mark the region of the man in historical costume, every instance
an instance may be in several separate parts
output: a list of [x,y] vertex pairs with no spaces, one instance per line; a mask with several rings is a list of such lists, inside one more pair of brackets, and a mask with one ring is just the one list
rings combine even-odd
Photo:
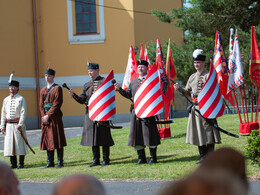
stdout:
[[[148,164],[157,163],[157,147],[160,143],[160,136],[157,127],[155,117],[150,117],[142,119],[137,117],[133,108],[131,111],[131,123],[129,135],[128,145],[134,147],[137,152],[138,156],[138,162],[135,164],[140,164],[147,163],[146,159],[145,150],[145,146],[149,146],[151,158]],[[137,63],[138,67],[138,71],[139,77],[132,80],[127,90],[123,90],[119,84],[117,83],[114,84],[116,89],[123,96],[129,99],[134,98],[135,95],[138,88],[144,80],[147,75],[148,71],[148,62],[144,60],[139,60]]]
[[66,141],[63,124],[62,117],[61,107],[63,102],[63,97],[62,88],[54,82],[55,75],[55,71],[49,68],[45,72],[45,81],[47,82],[47,86],[43,87],[40,92],[40,104],[39,104],[41,116],[42,125],[42,129],[40,147],[41,150],[47,150],[47,156],[48,162],[45,168],[53,167],[55,166],[54,161],[54,150],[57,149],[57,156],[58,162],[56,168],[60,168],[64,166],[63,163],[63,157],[64,151],[63,149],[66,145]]
[[[212,126],[209,125],[204,118],[195,111],[195,109],[199,110],[197,98],[202,88],[208,77],[209,73],[205,68],[205,62],[206,56],[201,53],[204,52],[200,49],[196,49],[193,53],[194,66],[196,70],[196,73],[192,74],[189,78],[185,88],[182,88],[177,82],[174,86],[175,89],[180,91],[189,96],[191,96],[194,105],[190,108],[188,124],[187,129],[186,143],[196,145],[198,146],[200,156],[200,160],[196,163],[201,163],[205,157],[209,152],[214,150],[215,143],[221,143],[221,139],[219,131]],[[209,119],[215,122],[216,119]]]
[[[111,132],[108,121],[97,122],[90,120],[89,115],[88,106],[86,106],[86,112],[83,130],[82,134],[81,145],[86,146],[91,146],[93,154],[93,163],[88,166],[91,167],[100,165],[100,146],[102,146],[103,157],[103,161],[102,166],[110,165],[110,157],[109,159],[110,151],[110,146],[114,146],[114,142],[112,138]],[[94,91],[104,82],[105,78],[99,75],[99,64],[93,63],[88,63],[88,73],[91,78],[91,80],[85,84],[82,91],[80,95],[76,95],[71,88],[69,92],[71,95],[78,103],[88,105],[88,102]]]
[[[2,108],[1,117],[1,124],[0,128],[2,133],[5,134],[4,149],[4,156],[10,156],[11,168],[16,168],[21,169],[19,168],[24,168],[24,162],[25,156],[28,152],[26,144],[21,134],[26,138],[26,129],[25,125],[26,113],[26,103],[24,98],[18,93],[19,89],[19,81],[12,80],[9,84],[10,95],[4,99]],[[17,167],[17,155],[19,155],[19,166]]]

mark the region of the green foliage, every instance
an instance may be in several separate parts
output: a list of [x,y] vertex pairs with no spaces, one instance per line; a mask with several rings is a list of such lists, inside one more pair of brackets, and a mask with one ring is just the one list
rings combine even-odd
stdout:
[[153,10],[153,15],[157,17],[158,21],[170,23],[169,21],[174,25],[183,29],[185,33],[184,38],[184,44],[177,46],[173,46],[173,57],[176,68],[178,80],[180,80],[186,83],[190,72],[194,72],[192,58],[192,52],[198,48],[203,49],[207,56],[207,63],[209,64],[210,58],[213,58],[214,53],[215,35],[216,31],[219,31],[221,35],[222,41],[226,56],[228,59],[229,38],[230,28],[238,29],[238,35],[240,46],[242,61],[246,83],[249,83],[248,73],[249,65],[251,43],[250,40],[251,26],[256,26],[257,41],[260,41],[260,2],[255,0],[187,0],[183,2],[187,2],[191,4],[191,7],[185,7],[177,9],[173,9],[168,13],[157,10]]
[[257,164],[259,167],[260,165],[260,135],[259,130],[253,130],[251,133],[249,138],[248,139],[247,151],[247,155],[252,161],[252,163]]

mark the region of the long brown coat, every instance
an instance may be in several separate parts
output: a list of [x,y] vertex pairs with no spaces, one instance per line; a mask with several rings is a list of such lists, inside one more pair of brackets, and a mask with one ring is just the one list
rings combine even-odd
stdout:
[[[219,131],[213,127],[208,124],[205,119],[201,117],[198,113],[196,113],[194,109],[200,110],[198,106],[193,106],[190,113],[189,114],[188,124],[187,128],[186,143],[195,145],[199,146],[216,143],[221,143],[221,139]],[[199,76],[196,72],[190,76],[188,81],[184,90],[187,92],[187,91],[191,92],[191,96],[193,97],[198,95],[203,85],[206,81],[208,77],[208,71],[204,71]],[[214,120],[216,119],[211,119]]]
[[[102,125],[102,124],[97,125],[97,123],[94,123],[89,117],[89,115],[88,106],[86,106],[86,112],[83,130],[82,134],[81,145],[88,146],[112,146],[114,145],[114,141],[113,141],[110,128]],[[86,83],[85,84],[82,91],[80,95],[78,96],[75,94],[73,97],[78,103],[87,105],[90,98],[93,93],[92,85],[92,81],[90,81]],[[104,82],[105,78],[100,76],[99,76],[94,80],[99,82],[97,86],[99,86]],[[105,123],[106,125],[110,125],[108,121],[105,121],[101,123]]]
[[[49,124],[47,125],[43,125],[42,123],[42,132],[41,136],[40,149],[43,150],[47,150],[52,151],[52,150],[61,148],[67,145],[64,130],[62,119],[62,113],[60,109],[62,105],[63,101],[63,97],[62,88],[56,84],[55,84],[49,89],[46,88],[48,87],[43,87],[40,92],[40,104],[39,104],[41,116],[43,117],[47,114],[49,117]],[[44,109],[44,104],[49,104],[47,103],[51,103],[53,104],[49,111],[46,113]],[[52,88],[52,90],[46,98],[47,93],[51,90]]]
[[[140,146],[156,146],[160,144],[160,137],[157,126],[155,122],[155,117],[150,117],[143,119],[136,117],[134,109],[133,109],[131,113],[131,121],[130,130],[129,134],[128,145],[133,147]],[[127,90],[123,90],[119,93],[127,98],[134,98],[135,95],[138,88],[138,78],[132,80]]]

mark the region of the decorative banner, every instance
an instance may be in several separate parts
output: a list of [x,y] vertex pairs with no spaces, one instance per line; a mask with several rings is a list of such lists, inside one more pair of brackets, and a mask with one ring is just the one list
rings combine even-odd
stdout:
[[140,60],[145,60],[144,52],[143,48],[143,44],[141,42],[141,45],[139,57]]
[[148,66],[148,71],[150,71],[151,67],[150,61],[149,58],[146,44],[145,45],[144,57],[146,61],[147,61],[149,65]]
[[220,88],[217,80],[217,76],[211,60],[210,71],[209,76],[206,82],[200,92],[198,96],[198,101],[200,112],[203,117],[211,119],[219,117],[223,115],[225,108],[224,102],[222,96],[220,92]]
[[163,112],[163,101],[161,93],[160,82],[156,64],[154,64],[151,69],[147,75],[145,79],[139,87],[135,95],[134,100],[134,107],[136,116],[140,118],[144,118],[154,116],[159,114]]
[[234,30],[232,27],[230,30],[229,48],[229,58],[228,67],[231,67],[232,65],[231,58],[233,54],[234,42]]
[[[175,80],[177,77],[173,60],[170,46],[170,38],[169,40],[167,53],[166,62],[166,73],[169,79]],[[172,106],[174,109],[174,83],[172,82],[170,82],[170,86],[172,91],[173,98],[172,99]]]
[[228,88],[227,93],[237,88],[243,84],[244,83],[243,70],[241,59],[240,49],[239,45],[237,29],[236,31],[234,45],[233,50],[230,57],[229,64],[229,73]]
[[116,112],[115,105],[115,92],[114,85],[112,82],[113,78],[114,80],[114,75],[113,70],[112,70],[102,84],[98,87],[89,100],[88,109],[89,107],[89,118],[94,121],[105,121],[110,120],[115,117]]
[[231,93],[227,94],[228,78],[228,74],[227,76],[228,70],[227,63],[220,35],[218,31],[216,31],[215,49],[214,54],[214,62],[213,62],[215,70],[216,70],[217,78],[219,84],[220,90],[223,96],[234,106],[234,103],[233,98]]
[[251,81],[256,87],[259,92],[260,82],[260,70],[259,66],[260,64],[260,60],[259,49],[257,44],[255,28],[254,26],[251,26],[251,51],[249,71],[249,76]]
[[129,87],[130,83],[133,79],[138,77],[137,65],[137,61],[135,55],[132,45],[130,45],[130,47],[128,61],[125,74],[122,86],[122,88],[126,90]]
[[160,82],[162,94],[163,102],[164,102],[165,116],[167,117],[163,118],[167,120],[169,119],[169,115],[171,102],[173,98],[172,89],[171,91],[169,80],[166,73],[165,66],[162,53],[160,41],[161,40],[157,39],[156,60],[156,64],[158,67]]

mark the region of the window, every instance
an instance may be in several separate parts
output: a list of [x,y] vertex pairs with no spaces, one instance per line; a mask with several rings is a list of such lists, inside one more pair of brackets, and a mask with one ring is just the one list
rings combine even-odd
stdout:
[[97,32],[96,21],[96,4],[95,0],[76,0],[75,3],[76,22],[76,34],[80,34],[95,33]]
[[103,4],[104,6],[103,0],[74,0],[76,1],[67,0],[68,22],[68,27],[69,41],[71,44],[75,44],[98,43],[103,43],[105,39],[104,22],[104,9]]

